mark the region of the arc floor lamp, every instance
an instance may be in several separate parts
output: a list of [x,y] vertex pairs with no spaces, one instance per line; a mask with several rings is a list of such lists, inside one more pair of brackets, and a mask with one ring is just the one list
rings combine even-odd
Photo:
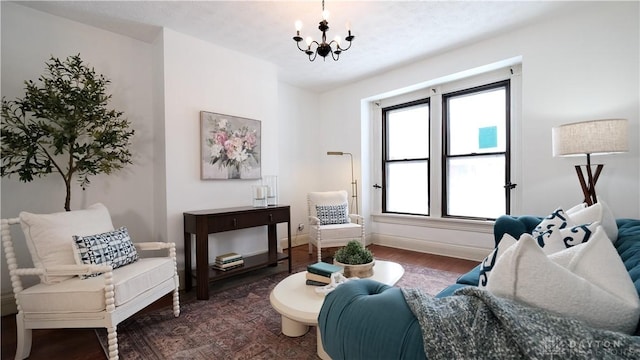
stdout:
[[[575,165],[576,172],[584,195],[584,201],[590,206],[597,202],[595,186],[604,165],[597,163],[594,174],[591,163],[591,155],[628,152],[628,119],[602,119],[566,124],[552,129],[552,136],[553,156],[566,156],[587,155],[587,161],[586,165]],[[586,179],[582,166],[586,169]]]
[[352,196],[352,202],[355,201],[355,214],[359,214],[358,205],[357,185],[357,181],[354,177],[353,160],[353,156],[352,154],[348,152],[329,151],[328,150],[327,155],[333,155],[340,156],[347,155],[350,157],[351,169],[351,174]]

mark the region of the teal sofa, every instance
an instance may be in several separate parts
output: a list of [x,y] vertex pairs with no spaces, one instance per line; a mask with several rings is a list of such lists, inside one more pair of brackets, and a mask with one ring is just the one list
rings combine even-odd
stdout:
[[[367,279],[348,282],[340,286],[326,297],[318,318],[318,324],[325,350],[333,360],[344,359],[425,359],[425,355],[420,325],[405,300],[400,288],[392,287]],[[624,264],[640,296],[640,220],[628,219],[617,219],[618,238],[614,245]],[[494,229],[496,246],[504,234],[508,233],[517,239],[523,233],[531,233],[542,218],[531,216],[502,216],[495,221]],[[478,285],[480,270],[479,265],[467,273],[459,277],[456,282],[440,292],[436,297],[445,297],[451,295],[460,288]],[[640,336],[640,323],[634,335]]]

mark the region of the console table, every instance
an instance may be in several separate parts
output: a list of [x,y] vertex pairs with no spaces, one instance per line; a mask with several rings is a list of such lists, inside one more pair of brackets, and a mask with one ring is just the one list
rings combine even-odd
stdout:
[[[192,261],[192,234],[195,234],[195,241],[196,265],[195,274],[197,290],[197,299],[205,300],[209,299],[208,286],[210,282],[271,265],[275,266],[281,260],[288,260],[288,269],[290,274],[292,270],[291,251],[291,239],[290,206],[282,206],[278,205],[261,208],[249,207],[239,207],[183,212],[184,228],[185,277],[185,290],[190,291],[192,287],[193,272],[191,267]],[[263,226],[268,226],[268,252],[244,258],[244,266],[226,271],[216,270],[209,265],[208,234],[254,227]],[[277,252],[277,223],[288,223],[288,250],[286,254]]]

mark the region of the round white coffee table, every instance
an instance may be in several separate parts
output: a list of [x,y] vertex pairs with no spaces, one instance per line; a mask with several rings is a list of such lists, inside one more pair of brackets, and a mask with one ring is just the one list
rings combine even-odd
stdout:
[[[317,319],[324,300],[324,294],[315,293],[316,286],[312,286],[306,285],[306,270],[289,276],[276,285],[270,296],[270,300],[271,304],[276,311],[282,315],[282,333],[287,336],[292,337],[302,336],[308,332],[309,326],[317,326]],[[388,261],[376,260],[373,271],[375,273],[369,278],[388,285],[394,285],[404,275],[404,270],[400,264]],[[323,348],[319,330],[317,330],[317,350],[318,356],[322,359],[330,359]]]

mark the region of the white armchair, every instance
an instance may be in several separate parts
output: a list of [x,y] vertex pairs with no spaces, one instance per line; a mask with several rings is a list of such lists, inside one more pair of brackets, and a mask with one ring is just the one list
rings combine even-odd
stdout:
[[341,191],[319,192],[312,192],[307,195],[308,204],[309,226],[309,254],[312,254],[312,246],[316,246],[318,261],[321,261],[321,247],[345,246],[350,240],[359,240],[365,247],[365,233],[364,218],[356,214],[349,214],[348,201],[348,195],[346,191],[342,190]]
[[[179,282],[177,272],[175,244],[158,242],[131,243],[125,228],[114,230],[108,210],[100,203],[83,210],[42,215],[22,212],[19,218],[1,219],[1,234],[18,312],[16,316],[17,338],[16,359],[25,359],[31,353],[32,329],[55,328],[106,328],[108,333],[108,355],[111,360],[118,359],[117,324],[169,293],[173,292],[173,316],[179,316]],[[21,268],[17,265],[10,225],[21,224],[34,265],[34,268]],[[168,257],[139,257],[138,252],[167,249]],[[23,276],[40,276],[40,283],[24,289],[22,280]]]

